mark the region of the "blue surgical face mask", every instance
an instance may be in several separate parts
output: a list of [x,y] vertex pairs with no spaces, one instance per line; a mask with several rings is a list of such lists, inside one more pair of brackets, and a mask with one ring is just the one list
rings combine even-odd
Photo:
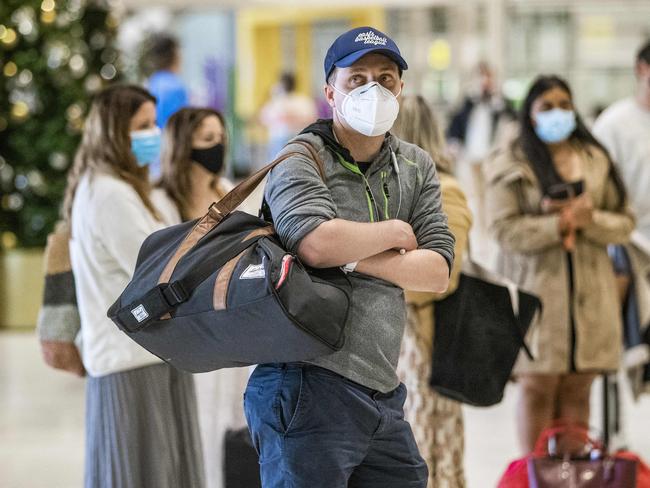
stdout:
[[136,158],[138,165],[142,167],[146,166],[157,161],[159,157],[161,146],[161,130],[157,127],[154,128],[130,132],[131,144],[131,149]]
[[576,128],[576,120],[574,111],[557,108],[551,110],[539,112],[535,115],[535,132],[542,141],[549,144],[558,143],[563,141],[569,138]]

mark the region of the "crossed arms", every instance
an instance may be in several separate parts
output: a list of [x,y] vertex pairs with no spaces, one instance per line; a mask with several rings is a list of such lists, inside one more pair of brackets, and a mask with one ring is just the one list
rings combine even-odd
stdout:
[[[302,239],[298,248],[298,256],[308,265],[314,267],[334,267],[358,261],[357,272],[385,280],[410,291],[424,291],[440,293],[446,291],[449,281],[449,266],[442,254],[426,249],[417,249],[418,245],[413,229],[409,224],[400,220],[390,220],[377,223],[359,223],[336,218],[322,223]],[[401,255],[399,249],[403,249],[407,252]]]

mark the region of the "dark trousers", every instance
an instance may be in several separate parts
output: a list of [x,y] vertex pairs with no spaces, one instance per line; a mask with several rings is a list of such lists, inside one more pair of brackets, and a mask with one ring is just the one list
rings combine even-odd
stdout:
[[244,397],[245,412],[255,447],[259,454],[263,488],[426,488],[428,473],[426,465],[419,453],[410,426],[403,418],[403,406],[407,391],[403,384],[386,394],[362,386],[326,369],[301,363],[259,365],[251,376]]

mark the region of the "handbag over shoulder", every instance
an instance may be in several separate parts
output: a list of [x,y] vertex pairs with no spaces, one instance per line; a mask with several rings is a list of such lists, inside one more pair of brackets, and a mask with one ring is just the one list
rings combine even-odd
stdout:
[[107,313],[115,324],[141,346],[177,368],[194,373],[268,362],[285,362],[309,360],[335,352],[342,347],[351,298],[351,284],[340,269],[313,269],[305,267],[296,256],[284,249],[270,222],[234,209],[256,188],[274,167],[290,157],[296,156],[315,163],[324,178],[324,170],[315,150],[308,143],[294,142],[303,148],[286,153],[241,183],[218,202],[212,204],[207,214],[200,219],[157,231],[147,238],[141,248],[132,280]]
[[37,330],[43,358],[50,367],[74,373],[79,376],[84,376],[85,372],[80,353],[75,341],[80,331],[81,322],[77,305],[74,276],[72,270],[69,247],[70,235],[70,228],[67,222],[62,221],[57,223],[55,231],[48,235],[45,251],[45,270],[43,302],[37,319]]
[[431,386],[442,395],[464,403],[476,406],[491,406],[500,402],[521,348],[532,361],[533,357],[525,342],[525,336],[536,314],[543,308],[539,298],[521,290],[513,283],[469,260],[465,263],[456,292],[435,304],[434,310],[436,327],[432,363]]

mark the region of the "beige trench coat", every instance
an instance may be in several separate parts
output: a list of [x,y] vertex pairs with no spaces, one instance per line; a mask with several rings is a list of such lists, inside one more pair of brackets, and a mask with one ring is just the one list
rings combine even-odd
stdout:
[[532,373],[561,374],[571,372],[571,337],[570,300],[573,304],[575,327],[575,365],[577,372],[618,370],[622,349],[622,330],[620,308],[613,268],[607,253],[607,244],[627,243],[636,223],[628,207],[617,209],[617,194],[609,173],[609,165],[605,153],[594,147],[580,149],[585,160],[584,171],[585,188],[594,202],[593,222],[578,234],[575,249],[572,253],[574,266],[574,294],[570,298],[569,285],[568,257],[560,242],[558,214],[543,214],[541,210],[542,193],[534,173],[520,150],[509,148],[496,153],[485,167],[487,182],[486,202],[490,232],[494,235],[500,247],[498,271],[515,282],[524,289],[539,296],[543,304],[543,313],[529,331],[528,340],[536,360],[532,362],[524,355],[520,355],[514,370],[515,374]]

